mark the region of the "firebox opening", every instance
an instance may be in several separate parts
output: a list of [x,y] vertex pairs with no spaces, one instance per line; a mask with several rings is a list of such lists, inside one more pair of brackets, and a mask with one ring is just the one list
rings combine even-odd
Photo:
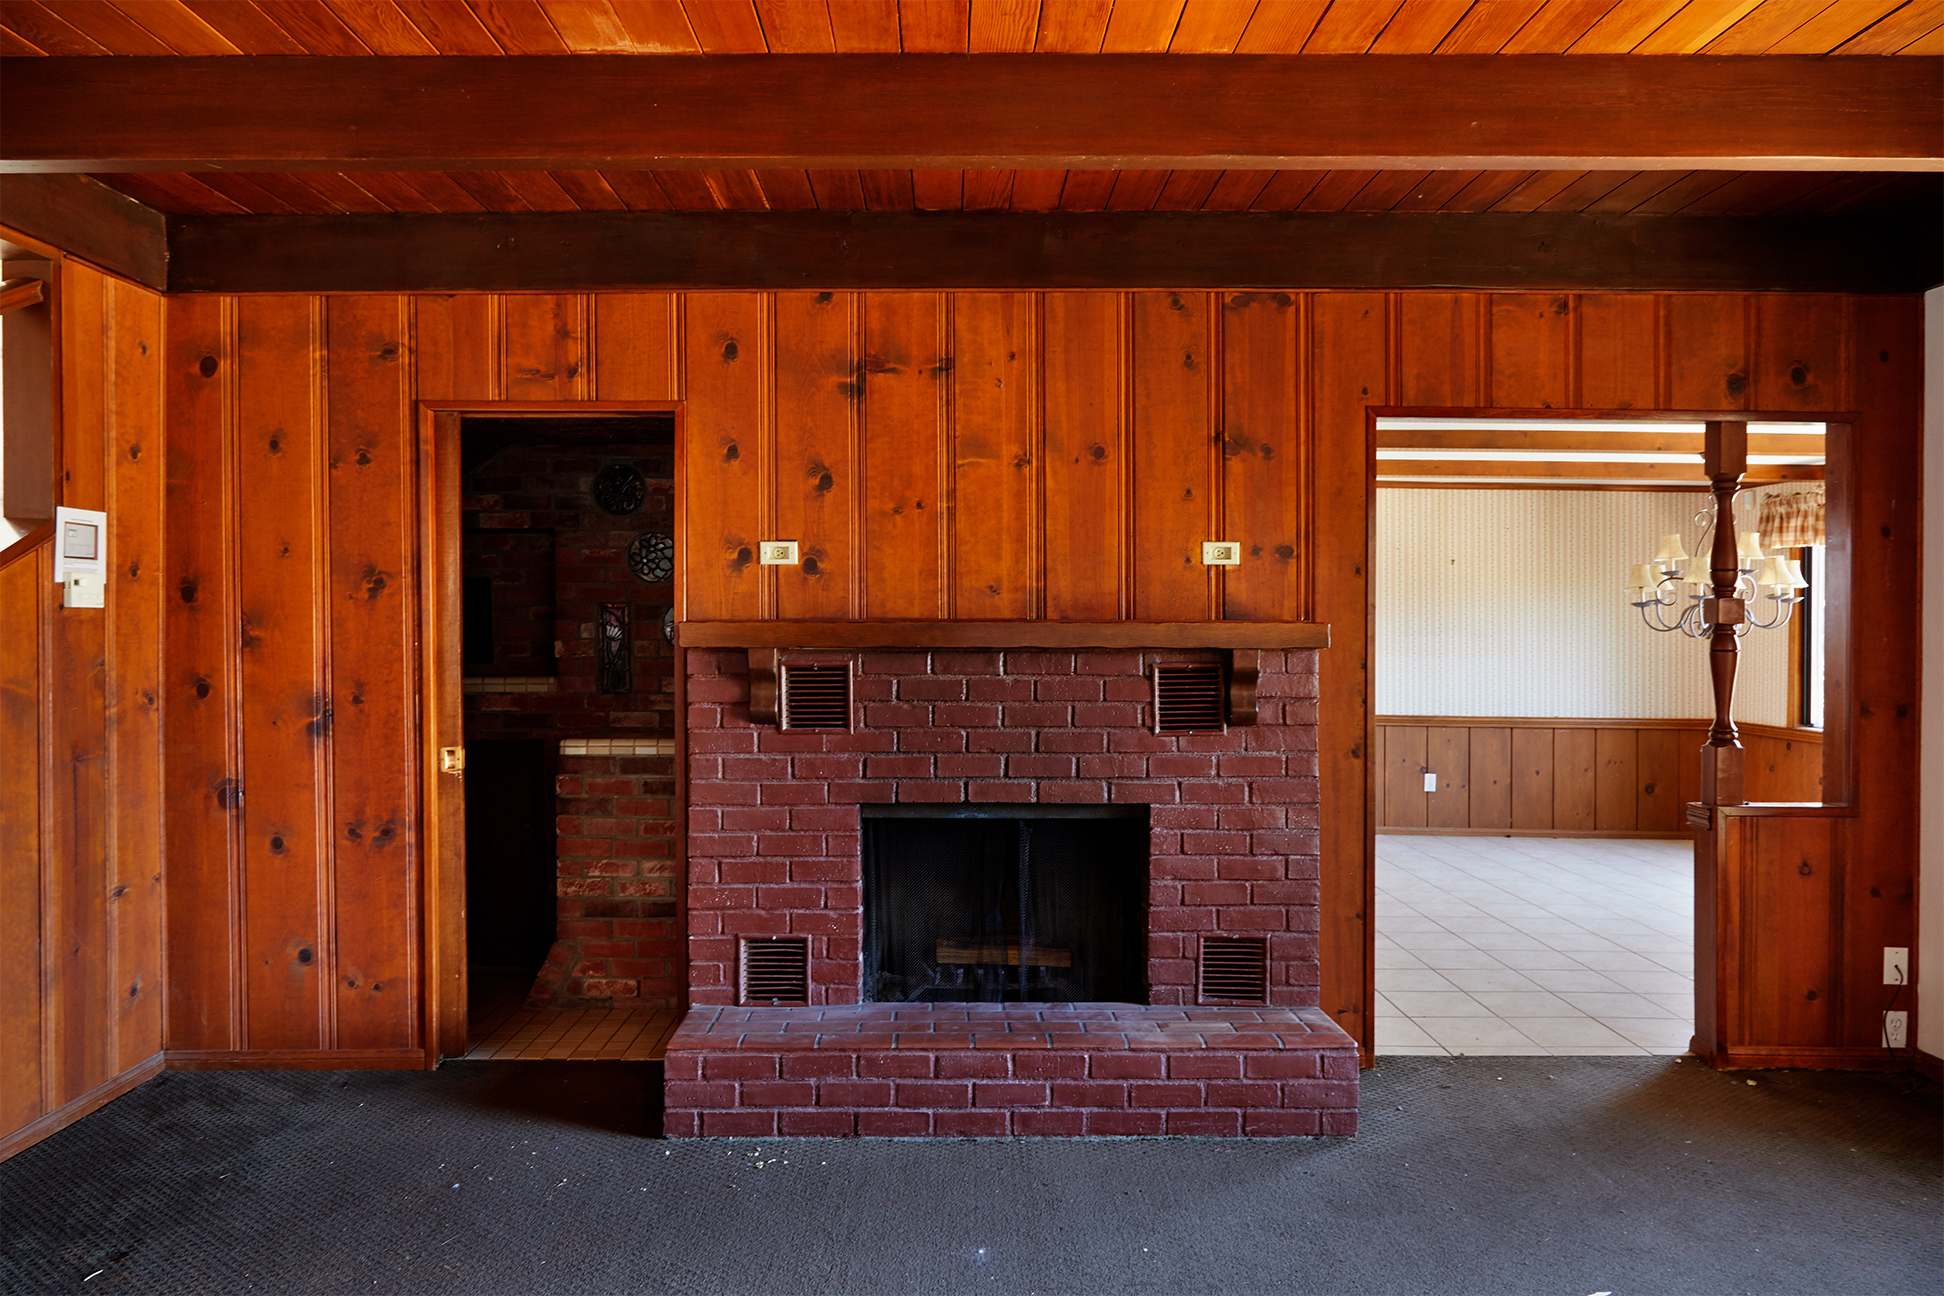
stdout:
[[863,821],[863,998],[869,1002],[1145,1002],[1149,825],[1147,806],[1039,806],[963,804],[948,806],[865,806]]

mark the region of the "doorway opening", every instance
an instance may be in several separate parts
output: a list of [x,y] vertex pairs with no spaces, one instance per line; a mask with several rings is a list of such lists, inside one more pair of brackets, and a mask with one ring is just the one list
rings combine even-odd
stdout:
[[[1713,713],[1704,642],[1648,626],[1628,576],[1674,534],[1695,554],[1711,508],[1701,465],[1701,422],[1560,417],[1377,417],[1373,518],[1376,1047],[1380,1054],[1685,1054],[1695,1030],[1695,867],[1685,807],[1700,796],[1700,753]],[[1820,714],[1822,639],[1811,619],[1825,454],[1823,423],[1751,422],[1749,468],[1736,499],[1736,530],[1760,531],[1771,518],[1791,517],[1763,552],[1802,562],[1812,586],[1782,627],[1743,636],[1733,712],[1747,755],[1750,801],[1823,801]],[[1698,586],[1671,584],[1665,623],[1698,598]],[[1786,610],[1764,586],[1750,612],[1769,621]]]
[[674,602],[674,415],[667,413],[556,415],[465,414],[459,430],[458,562],[460,709],[465,751],[466,1048],[468,1059],[654,1059],[678,1017],[683,969],[678,921],[674,655],[669,630]]

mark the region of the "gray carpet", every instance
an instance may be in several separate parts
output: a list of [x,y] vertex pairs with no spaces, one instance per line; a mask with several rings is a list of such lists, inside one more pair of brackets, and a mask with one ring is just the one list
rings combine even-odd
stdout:
[[1352,1141],[658,1141],[658,1066],[620,1063],[453,1062],[437,1073],[169,1073],[0,1167],[0,1289],[10,1292],[636,1293],[1598,1293],[1936,1293],[1944,1280],[1938,1087],[1914,1077],[1797,1073],[1717,1074],[1671,1058],[1390,1058],[1363,1079],[1363,1133]]

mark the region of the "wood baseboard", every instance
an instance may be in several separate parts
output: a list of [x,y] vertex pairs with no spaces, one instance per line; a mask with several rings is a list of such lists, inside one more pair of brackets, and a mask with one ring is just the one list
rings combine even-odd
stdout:
[[1906,1060],[1881,1048],[1797,1046],[1738,1046],[1710,1055],[1696,1038],[1689,1049],[1716,1070],[1792,1069],[1872,1071],[1900,1071],[1910,1064]]
[[169,1051],[164,1056],[168,1070],[216,1070],[249,1069],[301,1070],[426,1069],[426,1051],[418,1048],[401,1049],[337,1050],[193,1050]]
[[1377,835],[1423,835],[1427,836],[1620,839],[1689,840],[1692,833],[1627,830],[1562,830],[1546,829],[1398,827],[1380,826],[1376,830]]
[[1919,1048],[1913,1050],[1915,1070],[1935,1082],[1944,1083],[1944,1059]]
[[58,1132],[157,1075],[164,1069],[164,1054],[158,1053],[142,1062],[26,1125],[0,1138],[0,1162],[4,1160]]

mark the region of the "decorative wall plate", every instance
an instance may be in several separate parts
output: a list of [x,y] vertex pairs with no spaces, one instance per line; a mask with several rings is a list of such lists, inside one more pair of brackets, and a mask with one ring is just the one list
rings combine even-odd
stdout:
[[633,574],[643,581],[651,583],[663,583],[671,580],[673,563],[673,539],[666,534],[650,533],[637,537],[631,544],[628,551],[628,564]]
[[662,621],[662,632],[666,641],[673,643],[675,622],[672,607],[665,611]]
[[612,464],[598,472],[593,485],[593,493],[596,503],[607,513],[618,516],[630,514],[637,510],[645,500],[646,490],[644,478],[635,467],[625,464]]

